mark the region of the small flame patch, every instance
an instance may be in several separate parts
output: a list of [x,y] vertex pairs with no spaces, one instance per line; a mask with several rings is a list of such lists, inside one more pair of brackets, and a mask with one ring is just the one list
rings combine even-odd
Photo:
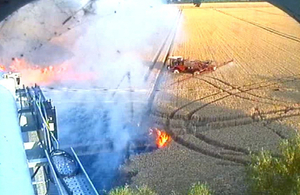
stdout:
[[4,65],[0,65],[0,72],[4,72],[6,70]]
[[169,135],[164,131],[157,128],[152,128],[154,129],[150,129],[150,135],[154,135],[156,140],[156,144],[158,148],[162,148],[167,146],[170,142],[171,140],[171,136]]

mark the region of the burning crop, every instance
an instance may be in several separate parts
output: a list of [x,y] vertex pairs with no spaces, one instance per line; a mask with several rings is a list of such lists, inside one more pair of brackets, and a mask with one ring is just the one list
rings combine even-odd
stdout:
[[157,128],[153,128],[155,129],[150,129],[150,135],[153,135],[155,137],[156,145],[159,148],[163,148],[167,146],[170,142],[171,140],[171,136],[164,131]]
[[4,65],[0,65],[0,72],[6,71],[5,70],[5,66]]
[[[65,64],[52,66],[42,67],[41,67],[37,65],[33,65],[27,62],[23,59],[13,58],[11,63],[8,68],[8,71],[21,73],[23,82],[24,84],[29,85],[36,83],[44,85],[48,85],[58,81],[62,81],[75,80],[79,81],[84,80],[90,80],[95,78],[95,75],[91,73],[78,73],[74,71],[73,71],[71,67]],[[6,71],[6,69],[4,65],[0,65],[0,71]]]

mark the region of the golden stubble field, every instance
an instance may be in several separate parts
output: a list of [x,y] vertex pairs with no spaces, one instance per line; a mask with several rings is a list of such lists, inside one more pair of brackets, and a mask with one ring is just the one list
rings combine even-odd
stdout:
[[151,117],[156,124],[166,129],[175,139],[169,147],[152,153],[139,156],[134,158],[129,168],[138,169],[138,174],[134,177],[132,185],[147,184],[161,194],[170,194],[172,189],[182,194],[193,183],[199,181],[206,182],[215,190],[216,194],[243,194],[248,190],[244,183],[244,165],[250,161],[250,152],[256,153],[263,149],[267,149],[276,154],[278,145],[282,139],[286,139],[300,130],[300,25],[291,17],[279,9],[268,3],[202,3],[200,9],[188,4],[179,6],[182,10],[182,22],[177,34],[172,54],[191,59],[210,60],[222,62],[234,59],[233,63],[226,66],[219,67],[216,71],[195,76],[187,74],[174,75],[166,70],[163,74],[163,80],[156,95]]

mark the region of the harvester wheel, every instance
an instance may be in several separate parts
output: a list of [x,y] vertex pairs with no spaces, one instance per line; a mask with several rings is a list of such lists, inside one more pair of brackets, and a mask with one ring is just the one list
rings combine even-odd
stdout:
[[195,76],[200,74],[200,71],[196,70],[198,71],[194,71],[193,75],[195,75]]
[[179,74],[180,73],[178,69],[176,69],[172,72],[175,74]]

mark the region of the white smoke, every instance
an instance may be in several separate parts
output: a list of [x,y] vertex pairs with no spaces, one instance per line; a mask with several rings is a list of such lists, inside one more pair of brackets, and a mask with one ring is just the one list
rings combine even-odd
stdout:
[[[59,75],[51,86],[54,90],[44,89],[47,98],[51,98],[57,109],[59,124],[58,128],[61,133],[61,140],[70,144],[84,143],[88,144],[104,138],[108,138],[113,141],[116,150],[122,150],[135,131],[126,124],[138,122],[147,100],[147,93],[117,92],[131,89],[136,91],[149,88],[149,83],[144,83],[144,75],[149,71],[148,67],[152,59],[174,24],[177,10],[162,4],[161,0],[149,0],[145,1],[135,0],[102,0],[94,1],[44,0],[29,4],[22,8],[7,20],[0,23],[1,32],[0,41],[0,64],[4,64],[8,68],[12,58],[20,58],[25,60],[29,66],[45,67],[50,66],[64,66],[71,67],[69,72]],[[76,76],[68,81],[68,77],[75,73],[79,75],[87,75],[82,79],[76,80]],[[107,170],[113,170],[119,162],[115,160],[115,164],[105,165]],[[97,165],[97,159],[91,167],[95,168],[103,165]],[[142,103],[133,105],[134,100]],[[22,75],[25,80],[28,73]],[[30,75],[31,80],[35,75]],[[106,88],[108,91],[100,91]],[[97,170],[94,170],[96,176]]]

